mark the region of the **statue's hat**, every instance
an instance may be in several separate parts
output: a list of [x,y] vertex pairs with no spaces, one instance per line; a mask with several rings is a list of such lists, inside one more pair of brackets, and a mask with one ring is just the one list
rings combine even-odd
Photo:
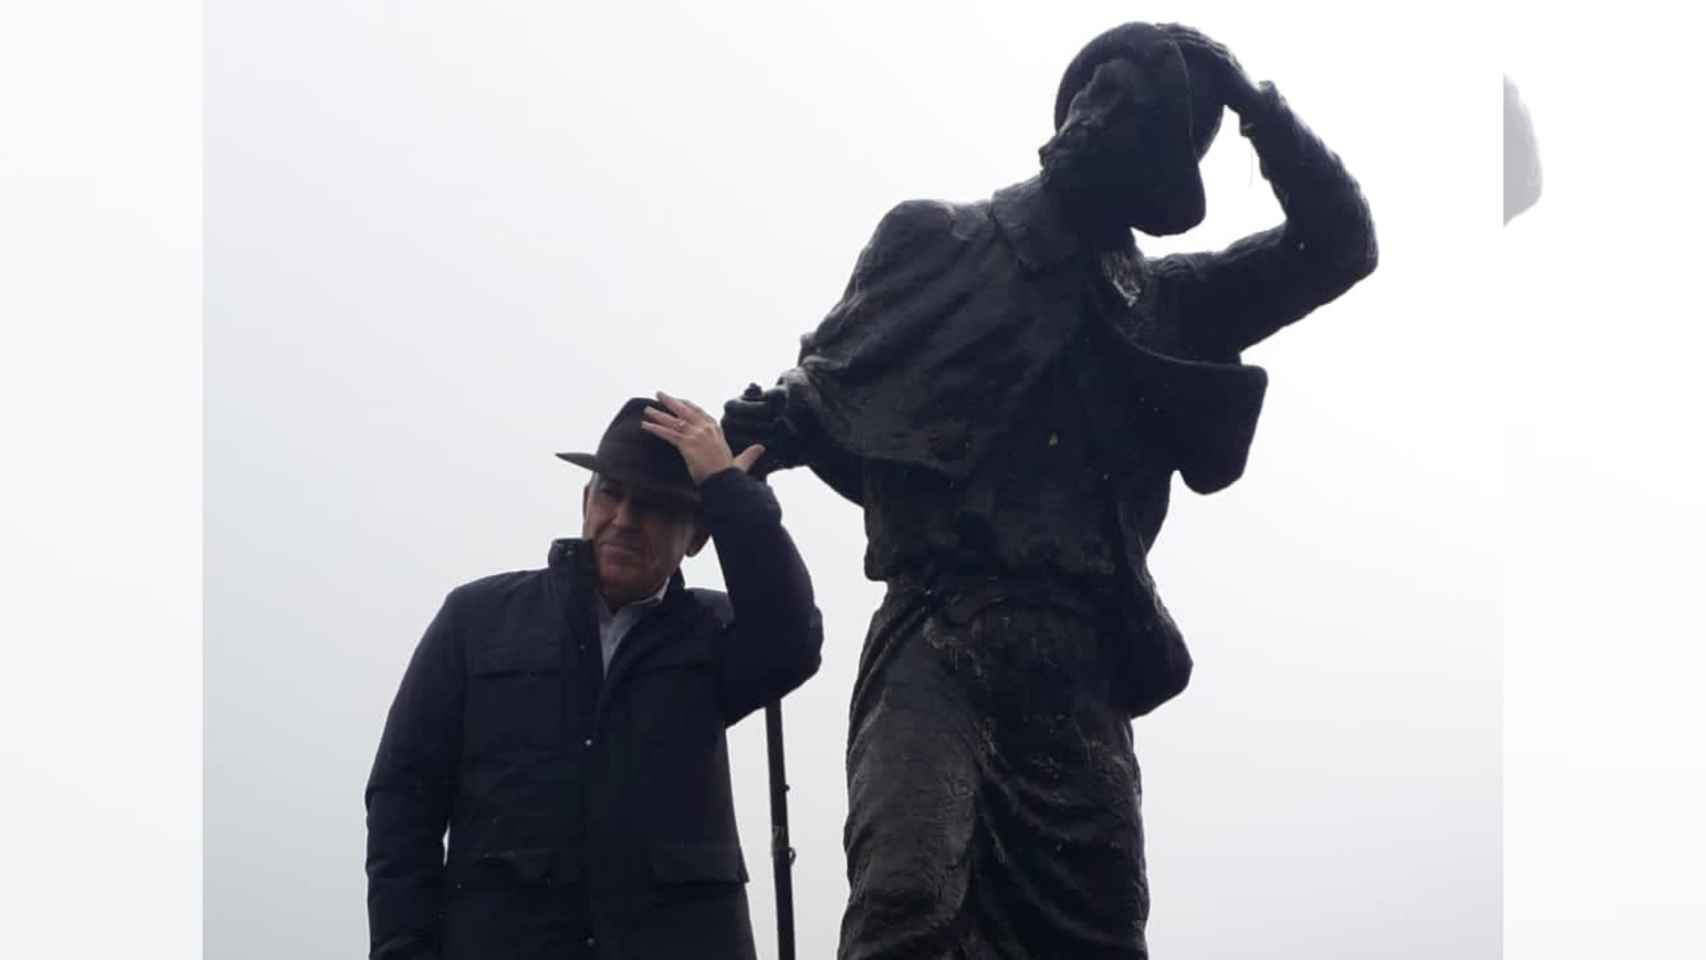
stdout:
[[1097,67],[1110,60],[1127,59],[1141,66],[1158,86],[1156,91],[1167,103],[1187,106],[1194,155],[1199,161],[1206,154],[1220,127],[1224,107],[1219,94],[1205,77],[1192,78],[1187,57],[1165,28],[1150,23],[1132,22],[1110,29],[1090,41],[1074,58],[1064,73],[1057,92],[1054,111],[1054,120],[1057,131],[1064,125],[1073,97],[1089,82]]

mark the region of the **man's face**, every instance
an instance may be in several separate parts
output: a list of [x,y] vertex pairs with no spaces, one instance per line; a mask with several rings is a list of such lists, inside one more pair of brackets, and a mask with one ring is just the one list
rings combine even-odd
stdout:
[[609,478],[596,475],[583,492],[583,538],[593,547],[602,594],[613,608],[650,596],[676,570],[684,556],[696,553],[706,540],[692,511],[647,490]]

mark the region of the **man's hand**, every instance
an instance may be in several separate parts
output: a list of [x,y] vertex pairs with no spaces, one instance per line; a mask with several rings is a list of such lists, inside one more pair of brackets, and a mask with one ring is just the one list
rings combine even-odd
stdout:
[[764,453],[765,448],[758,444],[748,446],[738,455],[732,455],[718,421],[696,405],[659,391],[656,396],[662,407],[653,406],[646,409],[642,429],[667,441],[681,453],[695,485],[732,466],[746,473]]
[[1227,107],[1242,117],[1260,102],[1259,92],[1235,57],[1226,47],[1197,30],[1181,24],[1162,24],[1162,28],[1180,48],[1194,80],[1201,77],[1213,85],[1219,97]]
[[774,470],[798,466],[802,461],[802,440],[795,426],[784,415],[788,405],[786,393],[780,388],[765,390],[752,383],[741,397],[727,402],[722,423],[726,434],[736,441],[762,445],[768,452],[754,476],[761,476]]

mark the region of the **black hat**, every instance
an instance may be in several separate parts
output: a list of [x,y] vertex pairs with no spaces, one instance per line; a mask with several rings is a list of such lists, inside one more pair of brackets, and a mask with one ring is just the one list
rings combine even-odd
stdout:
[[1115,27],[1094,38],[1077,54],[1064,73],[1057,91],[1054,114],[1056,130],[1064,124],[1073,98],[1090,80],[1099,65],[1113,59],[1127,59],[1145,68],[1155,80],[1164,102],[1182,106],[1187,104],[1193,151],[1197,160],[1205,156],[1221,125],[1224,106],[1213,84],[1191,77],[1184,53],[1165,28],[1147,23],[1135,22]]
[[652,399],[632,398],[624,404],[601,438],[596,453],[570,452],[556,454],[560,458],[615,480],[645,488],[687,507],[697,508],[702,499],[679,452],[668,442],[641,429],[645,409],[656,404]]

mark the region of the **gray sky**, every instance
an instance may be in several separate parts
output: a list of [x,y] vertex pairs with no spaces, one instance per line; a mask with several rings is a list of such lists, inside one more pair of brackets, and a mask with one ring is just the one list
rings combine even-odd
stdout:
[[[1345,10],[1287,13],[1203,3],[933,6],[920,4],[612,5],[304,2],[208,5],[206,29],[206,926],[209,957],[340,958],[365,949],[362,789],[384,714],[413,644],[446,591],[484,573],[542,565],[550,538],[578,533],[581,474],[549,454],[593,442],[623,398],[664,388],[709,406],[791,364],[798,340],[834,302],[878,218],[909,197],[973,200],[1034,172],[1060,70],[1091,35],[1134,16],[1190,22],[1229,45],[1256,79],[1271,79],[1363,183],[1381,236],[1382,265],[1370,281],[1249,354],[1273,379],[1246,478],[1212,498],[1180,491],[1151,565],[1199,663],[1191,689],[1136,727],[1150,837],[1151,939],[1157,957],[1342,956],[1494,958],[1500,942],[1500,556],[1502,434],[1488,321],[1471,306],[1488,285],[1498,184],[1488,160],[1498,115],[1488,74],[1439,70],[1440,54],[1462,41],[1451,23]],[[862,518],[804,473],[774,483],[814,577],[828,628],[822,673],[787,701],[800,955],[831,956],[845,888],[840,841],[846,708],[861,640],[881,588],[861,577]],[[1231,122],[1205,163],[1210,217],[1197,232],[1145,250],[1216,247],[1278,221],[1279,210]],[[760,952],[773,955],[761,720],[730,733]],[[721,584],[710,551],[686,567],[690,583]],[[1548,198],[1511,228],[1538,229],[1555,197],[1548,152]],[[1451,148],[1482,117],[1489,151]],[[1523,83],[1545,146],[1544,107]]]

